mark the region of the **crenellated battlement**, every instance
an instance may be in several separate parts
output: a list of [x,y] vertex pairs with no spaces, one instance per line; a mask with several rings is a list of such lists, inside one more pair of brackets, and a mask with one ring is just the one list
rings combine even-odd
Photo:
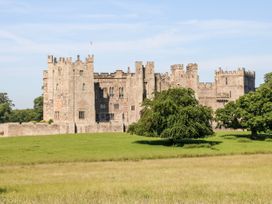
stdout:
[[[77,57],[76,61],[73,62],[73,61],[72,57],[59,57],[58,59],[52,55],[48,55],[48,64],[58,65],[59,64],[71,64],[80,63],[78,62],[83,63],[85,63],[82,61],[81,61],[80,56],[81,55],[77,55]],[[88,55],[88,57],[84,59],[86,63],[93,63],[94,61],[94,55]]]
[[189,63],[186,67],[186,72],[197,71],[198,69],[198,64],[196,63]]
[[237,68],[237,70],[228,71],[224,71],[220,66],[218,69],[218,70],[215,71],[215,74],[218,75],[245,75],[247,77],[254,77],[255,79],[255,72],[253,71],[248,71],[244,68],[243,67]]
[[104,72],[99,73],[97,72],[94,73],[94,78],[109,78],[107,79],[120,78],[127,77],[128,75],[128,73],[126,73],[122,70],[116,70],[116,71],[112,73]]
[[147,61],[146,66],[154,66],[154,61]]
[[172,65],[171,66],[171,71],[179,70],[183,70],[184,68],[183,64],[174,64]]
[[201,82],[199,83],[198,84],[198,88],[203,89],[209,89],[214,88],[214,85],[216,85],[212,82]]

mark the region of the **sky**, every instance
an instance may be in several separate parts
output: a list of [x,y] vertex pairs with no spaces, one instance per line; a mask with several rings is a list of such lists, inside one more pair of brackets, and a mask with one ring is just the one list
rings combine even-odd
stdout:
[[155,61],[155,72],[168,72],[171,64],[179,64],[198,63],[200,81],[211,83],[214,79],[214,72],[219,66],[226,70],[234,70],[241,66],[256,72],[256,86],[262,83],[264,74],[272,71],[272,0],[230,0],[226,1],[210,0],[141,0],[134,1],[126,0],[79,0],[75,1],[63,0],[47,1],[21,0],[0,0],[0,92],[6,92],[17,108],[32,108],[34,98],[42,94],[42,72],[47,69],[47,56],[52,55],[58,57],[73,57],[74,60],[79,53],[83,60],[89,54],[95,54],[94,72],[112,72],[117,69],[127,70],[128,65],[134,70],[134,61]]

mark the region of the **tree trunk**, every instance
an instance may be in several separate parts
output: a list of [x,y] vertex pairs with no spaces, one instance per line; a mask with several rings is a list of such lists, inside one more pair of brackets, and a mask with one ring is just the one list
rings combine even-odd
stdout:
[[257,139],[257,130],[255,128],[251,128],[251,139]]

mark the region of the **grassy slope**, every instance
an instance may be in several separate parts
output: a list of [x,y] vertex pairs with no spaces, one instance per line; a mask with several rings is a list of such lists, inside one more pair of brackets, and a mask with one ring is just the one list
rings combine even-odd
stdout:
[[59,163],[51,164],[0,166],[0,203],[83,203],[192,203],[270,203],[272,199],[272,179],[271,175],[272,163],[272,154],[261,155],[243,155],[211,157],[153,160],[129,161],[95,162]]
[[[272,153],[272,142],[262,141],[252,141],[247,139],[230,136],[224,137],[224,131],[215,136],[199,141],[199,144],[186,144],[182,147],[166,146],[168,144],[157,138],[151,138],[132,135],[121,133],[103,133],[89,134],[67,135],[63,135],[32,137],[22,137],[0,138],[0,165],[12,164],[49,163],[53,162],[86,161],[122,160],[131,160],[176,157],[196,156],[215,155],[231,154],[250,153]],[[233,132],[233,134],[246,134],[242,132]],[[231,135],[231,132],[226,133]]]

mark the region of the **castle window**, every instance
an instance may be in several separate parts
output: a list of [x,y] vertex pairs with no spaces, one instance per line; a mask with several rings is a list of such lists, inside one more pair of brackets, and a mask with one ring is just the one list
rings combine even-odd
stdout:
[[231,92],[230,90],[229,96],[231,99]]
[[119,110],[119,104],[114,104],[114,110]]
[[132,111],[136,110],[135,109],[135,105],[132,105],[131,108]]
[[124,96],[124,89],[125,88],[121,87],[119,89],[119,98],[123,98]]
[[225,80],[225,84],[228,85],[228,78],[226,76]]
[[59,86],[58,82],[56,85],[56,90],[58,90]]
[[83,70],[80,70],[79,73],[80,76],[83,76]]
[[84,91],[85,90],[85,86],[86,86],[84,82],[82,85],[82,90]]
[[85,112],[83,111],[79,111],[79,119],[85,119]]
[[103,97],[106,98],[107,98],[107,94],[108,96],[107,92],[107,88],[103,88]]
[[114,120],[114,113],[110,113],[109,115],[109,119],[112,120]]
[[104,104],[100,104],[100,109],[106,109],[106,105]]
[[54,117],[57,121],[59,118],[59,111],[55,111]]
[[114,87],[110,87],[109,90],[109,96],[112,97],[114,96]]

